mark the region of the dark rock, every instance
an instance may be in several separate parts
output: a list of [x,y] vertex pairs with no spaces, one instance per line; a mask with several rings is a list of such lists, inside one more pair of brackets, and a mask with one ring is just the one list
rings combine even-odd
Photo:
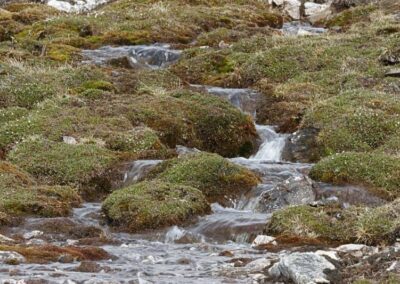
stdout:
[[100,265],[94,262],[90,261],[82,261],[80,265],[76,268],[75,267],[75,271],[87,273],[93,273],[100,272],[102,269]]
[[375,0],[334,0],[331,5],[335,10],[339,12],[340,11],[353,7],[361,5],[369,4],[377,1]]
[[234,257],[234,254],[230,251],[222,251],[219,255],[219,256],[230,257]]
[[394,51],[388,51],[384,53],[380,56],[379,61],[384,65],[392,65],[399,64],[400,62],[400,48]]
[[286,144],[283,150],[282,155],[283,160],[294,162],[310,163],[318,161],[320,158],[320,153],[317,142],[317,137],[319,130],[315,128],[310,127],[301,129],[289,136]]
[[62,255],[58,258],[58,262],[63,263],[71,263],[75,261],[75,259],[72,255],[68,254],[64,254]]
[[306,176],[295,176],[288,179],[278,184],[270,190],[263,192],[260,197],[259,203],[256,209],[260,212],[272,212],[276,210],[287,206],[294,205],[308,204],[315,201],[315,195],[314,184],[312,180]]

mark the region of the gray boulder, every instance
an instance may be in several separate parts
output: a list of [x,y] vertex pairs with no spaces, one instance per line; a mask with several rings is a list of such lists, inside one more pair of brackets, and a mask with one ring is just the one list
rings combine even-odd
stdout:
[[319,148],[317,142],[317,138],[319,131],[318,129],[312,127],[308,127],[299,130],[289,136],[282,153],[283,160],[294,162],[310,163],[318,161],[320,158],[320,153]]
[[315,195],[314,184],[312,180],[308,177],[304,175],[300,175],[298,176],[291,177],[286,180],[278,184],[270,190],[263,192],[260,197],[258,205],[256,209],[257,211],[265,213],[269,213],[281,208],[292,205],[296,205],[307,204],[311,203],[315,201]]
[[292,281],[297,284],[330,283],[329,277],[326,273],[336,270],[336,267],[324,257],[315,253],[307,252],[305,253],[294,253],[281,257],[279,262],[273,265],[269,270],[269,274],[276,279],[281,279],[284,281]]

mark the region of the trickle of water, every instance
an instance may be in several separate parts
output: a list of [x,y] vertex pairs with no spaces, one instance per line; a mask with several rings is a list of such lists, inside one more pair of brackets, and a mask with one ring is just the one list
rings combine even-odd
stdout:
[[163,161],[161,160],[139,160],[132,162],[129,169],[125,174],[123,183],[125,187],[126,186],[132,184],[138,181],[146,175],[151,169]]
[[179,59],[182,51],[170,49],[170,46],[165,44],[155,44],[153,45],[120,46],[116,47],[106,46],[93,50],[83,50],[82,53],[84,57],[84,64],[106,65],[114,60],[126,59],[128,64],[132,68],[145,68],[156,69],[165,67]]
[[232,88],[225,88],[208,86],[200,85],[190,85],[194,88],[204,90],[210,94],[223,98],[229,101],[233,105],[239,109],[243,112],[251,115],[255,120],[257,111],[257,102],[260,94],[254,90],[250,89]]

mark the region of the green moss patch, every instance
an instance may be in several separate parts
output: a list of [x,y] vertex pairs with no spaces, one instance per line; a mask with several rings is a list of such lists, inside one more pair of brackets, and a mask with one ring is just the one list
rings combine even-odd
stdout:
[[337,154],[326,158],[322,160],[313,167],[310,174],[312,178],[326,182],[341,183],[353,183],[366,185],[373,189],[378,190],[388,197],[393,198],[400,196],[400,158],[397,157],[379,153],[344,153],[342,154]]
[[390,244],[396,241],[396,236],[400,227],[400,211],[399,200],[380,207],[374,208],[358,208],[352,207],[348,209],[332,208],[319,208],[307,206],[295,206],[280,210],[274,213],[271,220],[266,229],[267,233],[289,236],[294,236],[324,240],[329,242],[350,243],[354,242],[370,244],[374,245],[379,244]]
[[192,187],[158,181],[152,181],[148,182],[142,182],[126,188],[114,192],[103,202],[103,210],[111,224],[119,227],[125,231],[135,232],[147,229],[154,229],[167,226],[181,224],[187,221],[191,218],[209,212],[209,207],[203,194],[198,190]]
[[39,185],[29,174],[6,162],[0,162],[0,212],[5,215],[2,219],[7,220],[7,215],[12,216],[34,215],[46,217],[63,216],[67,215],[71,212],[72,206],[78,206],[80,202],[80,198],[76,190],[67,186],[47,186]]
[[112,167],[116,167],[119,159],[111,152],[95,145],[71,145],[59,142],[54,142],[38,138],[36,139],[30,139],[20,143],[8,156],[9,160],[40,180],[53,184],[70,185],[78,186],[84,193],[90,196],[92,194],[100,196],[101,194],[110,190],[112,186],[112,178],[109,171]]
[[167,161],[155,167],[149,174],[149,178],[155,178],[167,182],[180,184],[194,187],[202,191],[210,202],[222,201],[238,195],[239,194],[247,191],[258,184],[260,180],[254,173],[223,158],[215,154],[200,153],[198,154],[191,154]]

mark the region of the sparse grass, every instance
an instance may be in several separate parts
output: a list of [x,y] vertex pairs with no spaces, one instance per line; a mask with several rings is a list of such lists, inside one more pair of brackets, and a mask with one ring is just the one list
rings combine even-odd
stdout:
[[393,244],[396,240],[396,235],[400,227],[400,211],[399,200],[396,200],[391,203],[375,208],[361,208],[351,207],[347,209],[333,208],[328,207],[318,208],[305,205],[289,207],[278,211],[274,213],[271,220],[267,226],[266,232],[280,235],[291,236],[296,236],[304,238],[318,239],[329,242],[350,243],[354,242],[372,245],[383,244]]

